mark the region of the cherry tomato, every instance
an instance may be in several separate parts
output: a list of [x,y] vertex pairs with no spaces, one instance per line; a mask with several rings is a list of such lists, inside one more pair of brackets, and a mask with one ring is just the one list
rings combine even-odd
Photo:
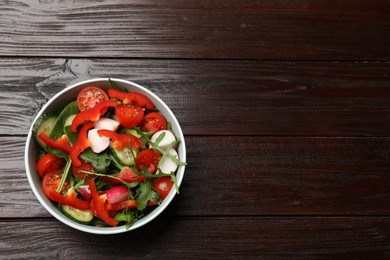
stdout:
[[90,109],[94,107],[99,103],[103,101],[105,101],[109,99],[108,94],[102,89],[94,86],[90,86],[83,89],[78,93],[77,100],[77,105],[80,111],[82,111]]
[[76,166],[72,165],[72,171],[73,175],[75,178],[79,177],[81,181],[83,179],[84,179],[87,174],[87,179],[95,177],[92,175],[81,172],[79,171],[85,171],[92,172],[96,173],[97,172],[94,166],[90,163],[82,161],[82,163],[80,166]]
[[[61,179],[61,174],[64,172],[61,170],[56,170],[54,171],[48,172],[44,177],[42,181],[42,189],[46,196],[50,199],[52,199],[51,196],[51,194],[55,193],[58,186],[59,186]],[[64,184],[62,189],[61,192],[65,191],[69,185],[70,184],[66,181]]]
[[116,107],[115,114],[119,123],[123,126],[127,128],[132,128],[140,124],[144,116],[144,111],[142,107],[136,104],[131,103],[129,104],[121,104]]
[[[90,202],[78,199],[75,189],[71,186],[68,190],[69,182],[65,181],[60,193],[59,194],[56,190],[60,183],[61,179],[62,170],[57,170],[46,174],[42,182],[42,189],[46,196],[51,200],[57,202],[61,204],[68,205],[81,210],[85,210],[90,208]],[[67,189],[67,194],[62,196],[62,193]]]
[[66,162],[66,160],[62,158],[57,157],[52,154],[48,153],[39,159],[37,163],[37,169],[38,173],[42,179],[48,172],[51,172],[55,170],[61,169],[65,166]]
[[153,181],[153,185],[156,191],[156,192],[160,194],[160,198],[163,200],[167,197],[169,193],[173,186],[173,183],[168,175],[163,177],[154,179]]
[[156,112],[151,112],[144,116],[144,117],[141,123],[140,129],[145,132],[147,132],[151,131],[156,132],[160,130],[165,130],[167,126],[167,123],[165,119],[160,113]]
[[161,156],[157,151],[153,150],[145,149],[146,150],[142,150],[138,155],[136,159],[136,166],[139,171],[143,171],[143,167],[146,167],[150,173],[153,173],[157,171],[157,167]]

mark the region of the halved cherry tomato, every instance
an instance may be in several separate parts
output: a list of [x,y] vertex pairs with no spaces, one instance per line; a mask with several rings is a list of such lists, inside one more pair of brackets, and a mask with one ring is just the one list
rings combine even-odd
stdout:
[[109,99],[108,94],[102,89],[98,87],[92,86],[90,86],[83,89],[78,93],[77,100],[77,105],[80,111],[82,111],[90,109],[94,107],[99,103],[105,101]]
[[160,130],[165,130],[167,127],[167,123],[165,119],[160,113],[156,112],[152,112],[150,113],[145,115],[141,123],[140,128],[142,131],[146,132],[153,131],[154,133]]
[[167,197],[169,193],[173,186],[173,183],[168,175],[163,177],[154,179],[153,181],[153,185],[156,191],[156,192],[160,194],[160,198],[163,200]]
[[115,203],[107,203],[106,205],[106,209],[109,211],[120,211],[126,209],[126,208],[131,209],[137,208],[138,202],[135,200],[130,200],[132,199],[128,200],[127,200]]
[[108,92],[109,97],[121,100],[124,104],[136,104],[147,109],[148,110],[152,110],[155,106],[151,100],[146,96],[140,93],[136,92],[124,92],[114,89],[110,89],[106,92]]
[[158,151],[147,149],[141,151],[138,155],[136,159],[136,166],[139,171],[143,171],[143,167],[146,167],[150,173],[153,173],[157,171],[157,167],[161,156]]
[[119,123],[123,126],[127,128],[133,128],[133,127],[138,125],[141,123],[144,116],[144,111],[142,107],[140,105],[136,104],[121,104],[116,107],[115,114]]
[[[50,199],[50,194],[54,192],[56,192],[56,190],[59,185],[61,180],[61,176],[63,172],[63,170],[54,170],[56,171],[49,172],[45,175],[42,181],[42,189],[46,196]],[[69,182],[65,181],[65,182],[61,191],[62,192],[66,190],[69,185]]]
[[81,210],[85,210],[90,208],[90,203],[86,201],[78,199],[76,192],[73,187],[68,189],[66,195],[61,194],[66,190],[70,183],[65,182],[60,194],[56,190],[61,180],[62,170],[58,170],[46,174],[42,182],[42,188],[46,196],[51,200],[57,202],[61,204],[68,205]]
[[46,154],[38,160],[37,165],[37,169],[38,173],[42,179],[45,175],[46,175],[46,173],[61,169],[65,166],[66,162],[66,160],[62,158],[57,157],[52,154],[48,153],[49,154]]
[[96,173],[97,172],[95,167],[90,163],[83,161],[81,161],[81,165],[80,166],[76,166],[72,165],[72,172],[74,177],[77,178],[77,177],[81,179],[80,180],[84,179],[87,174],[87,178],[92,178],[95,176],[81,172],[79,171],[85,171],[92,172]]

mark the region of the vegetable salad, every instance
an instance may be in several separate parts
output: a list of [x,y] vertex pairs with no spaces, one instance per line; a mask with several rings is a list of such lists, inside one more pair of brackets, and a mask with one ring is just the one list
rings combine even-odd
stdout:
[[66,105],[58,115],[43,115],[35,124],[33,130],[35,139],[42,149],[37,160],[37,171],[42,179],[42,190],[51,201],[55,202],[65,215],[77,222],[88,225],[103,226],[112,226],[125,225],[129,227],[164,200],[173,188],[178,192],[175,173],[178,167],[187,163],[180,161],[177,149],[180,141],[170,129],[170,125],[148,97],[138,92],[130,92],[117,88],[114,82],[110,81],[111,87],[106,91],[96,86],[89,86],[82,89],[75,100]]

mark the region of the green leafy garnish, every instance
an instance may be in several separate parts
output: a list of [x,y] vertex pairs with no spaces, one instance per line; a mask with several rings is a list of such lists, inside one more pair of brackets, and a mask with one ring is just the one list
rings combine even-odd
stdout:
[[68,117],[72,115],[78,114],[80,112],[77,106],[77,101],[72,101],[74,102],[69,103],[61,112],[57,118],[51,131],[49,135],[49,137],[53,139],[57,139],[64,135],[65,133],[64,128],[65,122]]
[[92,164],[98,172],[102,173],[106,173],[107,169],[110,164],[112,160],[110,156],[109,156],[107,152],[102,152],[104,153],[97,154],[92,151],[93,150],[89,148],[80,154],[81,159],[88,162]]
[[133,224],[144,216],[143,212],[138,210],[131,210],[131,211],[127,209],[121,212],[117,213],[114,217],[115,220],[119,222],[126,222],[126,229],[129,229]]
[[112,88],[117,90],[120,91],[124,92],[128,92],[126,88],[118,86],[113,80],[109,78],[108,80]]
[[70,158],[69,157],[64,168],[62,176],[59,184],[56,190],[59,194],[62,189],[65,182],[68,177],[72,162]]
[[135,197],[138,203],[137,210],[142,210],[146,208],[147,204],[148,201],[157,202],[159,199],[159,194],[154,191],[153,188],[152,182],[148,181],[147,182],[143,182],[139,183],[139,187],[136,191]]
[[[158,145],[158,144],[162,139],[162,137],[157,138],[156,142],[152,142],[150,139],[151,132],[145,133],[141,131],[138,127],[133,128],[136,130],[138,134],[142,136],[143,141],[143,145],[150,144],[153,150],[157,150],[161,155],[162,153],[162,157],[168,157],[179,166],[183,166],[187,165],[187,163],[181,161],[173,155],[168,152],[171,148],[179,144],[181,140],[177,140],[173,142],[168,146],[166,150],[161,149]],[[161,158],[160,162],[163,159]]]

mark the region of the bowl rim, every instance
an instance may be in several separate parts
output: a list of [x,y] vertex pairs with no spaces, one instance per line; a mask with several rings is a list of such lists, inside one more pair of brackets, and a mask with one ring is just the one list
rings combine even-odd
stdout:
[[[29,184],[35,196],[43,207],[55,218],[66,225],[83,232],[95,234],[117,234],[137,229],[147,224],[161,214],[172,201],[176,194],[175,189],[172,189],[168,196],[163,201],[161,204],[135,223],[130,228],[126,229],[125,225],[114,227],[97,227],[78,223],[66,217],[63,213],[59,214],[58,209],[53,209],[57,206],[52,202],[36,187],[35,181],[38,177],[33,177],[30,169],[35,163],[35,156],[33,159],[31,153],[32,146],[36,145],[32,132],[35,122],[43,115],[47,108],[60,98],[66,93],[74,89],[78,88],[82,89],[83,86],[99,83],[107,83],[111,80],[118,84],[127,88],[131,86],[147,94],[152,99],[154,103],[157,101],[156,107],[157,106],[164,108],[164,113],[168,114],[170,118],[169,122],[176,128],[175,135],[180,139],[180,143],[178,151],[181,161],[186,162],[186,146],[183,132],[179,123],[175,116],[168,106],[158,96],[148,89],[134,82],[117,78],[94,78],[92,79],[84,80],[68,85],[48,100],[44,106],[39,111],[36,115],[32,123],[27,136],[24,154],[26,174],[28,179]],[[178,188],[180,187],[184,176],[185,166],[180,166],[176,172]]]

